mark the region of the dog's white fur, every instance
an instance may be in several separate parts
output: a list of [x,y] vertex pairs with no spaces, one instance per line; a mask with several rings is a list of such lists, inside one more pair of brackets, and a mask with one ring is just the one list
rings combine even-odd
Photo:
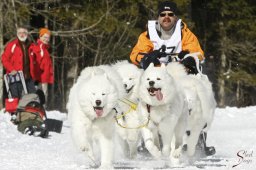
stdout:
[[[122,85],[121,80],[118,74],[109,66],[99,66],[97,67],[89,67],[84,69],[79,77],[77,81],[71,89],[67,106],[69,118],[71,123],[71,131],[74,142],[81,151],[85,151],[92,162],[93,166],[97,166],[97,161],[94,154],[95,150],[99,149],[101,153],[100,168],[112,168],[113,151],[113,147],[114,125],[115,127],[114,119],[115,113],[114,109],[117,105],[118,100],[124,96],[124,91]],[[102,110],[98,109],[102,107]]]
[[[188,104],[189,113],[187,130],[191,131],[189,135],[186,140],[187,144],[187,152],[188,156],[192,157],[195,152],[195,148],[201,131],[207,131],[211,125],[212,121],[213,121],[214,111],[216,107],[216,104],[210,81],[208,80],[207,76],[199,74],[197,75],[186,75],[185,69],[183,65],[174,62],[167,65],[167,69],[170,75],[172,75],[182,88],[184,90]],[[205,124],[208,126],[204,129]]]
[[138,118],[138,114],[133,104],[137,105],[139,96],[138,95],[138,89],[139,85],[140,77],[142,73],[142,69],[140,69],[136,66],[135,65],[130,63],[126,60],[122,61],[120,61],[113,65],[114,68],[119,74],[122,79],[122,83],[126,92],[126,93],[125,97],[121,100],[119,102],[120,107],[122,112],[123,112],[123,116],[119,115],[119,119],[116,120],[120,123],[120,125],[116,124],[116,129],[118,136],[119,140],[118,141],[126,157],[133,158],[135,158],[137,154],[137,145],[140,138],[139,129],[140,124]]
[[[182,89],[180,89],[176,82],[168,73],[165,65],[163,63],[160,67],[156,67],[151,63],[142,75],[140,83],[140,88],[139,92],[140,96],[140,100],[138,108],[139,114],[141,119],[150,119],[149,123],[147,127],[142,128],[142,135],[147,149],[155,158],[159,158],[162,154],[165,156],[170,156],[170,159],[175,158],[180,158],[183,140],[183,135],[185,134],[186,126],[186,118],[188,114],[187,104]],[[174,153],[170,154],[171,145],[171,141],[173,136],[175,136],[175,148]],[[161,154],[159,149],[159,145],[158,134],[160,134],[162,139],[163,146]],[[150,94],[148,90],[151,86],[157,89],[159,88],[162,90],[155,91]]]
[[131,100],[136,102],[137,101],[139,97],[138,93],[140,77],[143,71],[143,70],[138,68],[138,67],[133,64],[130,63],[126,60],[122,61],[120,61],[113,65],[114,68],[118,73],[122,79],[122,82],[124,86],[126,92],[126,96],[125,97],[130,99]]

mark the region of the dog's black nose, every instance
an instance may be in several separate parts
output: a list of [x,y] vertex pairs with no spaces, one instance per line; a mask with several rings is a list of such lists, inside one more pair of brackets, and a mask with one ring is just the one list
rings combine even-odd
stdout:
[[153,81],[149,81],[149,85],[152,86],[156,83]]
[[96,100],[96,102],[95,102],[97,106],[100,106],[101,104],[101,100]]

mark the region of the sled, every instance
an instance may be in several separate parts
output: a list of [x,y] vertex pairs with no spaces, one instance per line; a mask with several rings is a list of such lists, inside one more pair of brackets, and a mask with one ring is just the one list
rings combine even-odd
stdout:
[[[48,131],[52,131],[54,132],[61,133],[62,127],[63,122],[59,120],[53,119],[48,118],[45,110],[42,103],[40,101],[40,97],[35,93],[29,93],[31,94],[26,94],[22,96],[21,100],[19,102],[17,110],[18,114],[20,112],[36,114],[39,114],[44,123],[47,130]],[[29,103],[31,106],[28,108]]]
[[[18,71],[15,75],[7,74],[4,75],[4,79],[7,92],[8,96],[5,101],[5,111],[9,112],[10,114],[23,113],[21,112],[34,113],[39,113],[39,111],[35,109],[37,108],[35,107],[31,107],[28,111],[26,106],[31,102],[40,103],[40,97],[36,94],[32,93],[28,94],[28,92],[24,76],[22,71]],[[45,111],[44,110],[43,105],[42,107],[42,114],[43,112],[42,119],[43,119],[48,131],[52,131],[54,132],[61,133],[63,122],[59,120],[53,119],[48,119]],[[25,92],[21,95],[23,96],[13,97],[12,93],[10,89],[10,84],[15,83],[20,83],[21,81],[22,86],[22,90]]]
[[22,71],[18,71],[15,75],[7,74],[4,75],[4,80],[6,88],[7,94],[8,94],[8,98],[5,99],[5,111],[9,112],[10,113],[15,113],[17,109],[18,105],[19,99],[18,97],[13,97],[10,88],[10,84],[17,83],[21,82],[23,88],[24,94],[26,94],[28,93],[25,81],[24,76]]

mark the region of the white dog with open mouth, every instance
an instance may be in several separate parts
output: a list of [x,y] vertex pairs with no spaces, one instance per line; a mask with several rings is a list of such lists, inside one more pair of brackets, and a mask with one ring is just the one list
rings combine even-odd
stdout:
[[136,106],[138,102],[139,97],[138,93],[140,77],[142,73],[143,70],[125,60],[124,61],[120,61],[113,65],[114,69],[117,71],[122,79],[122,83],[126,93],[125,97],[119,101],[119,104],[121,109],[123,113],[122,115],[117,116],[117,124],[118,122],[116,129],[119,139],[118,141],[121,146],[124,153],[126,157],[131,158],[135,158],[137,154],[137,147],[141,134],[140,136],[139,126],[143,124],[144,123],[139,123],[138,116],[138,114],[136,110]]
[[[176,83],[174,79],[168,74],[166,67],[163,63],[160,67],[156,67],[151,63],[142,75],[140,83],[140,101],[138,107],[138,111],[141,119],[149,119],[149,125],[142,128],[142,135],[147,149],[155,158],[159,158],[163,154],[165,156],[170,156],[170,159],[175,158],[180,158],[182,149],[183,137],[185,133],[186,127],[186,119],[188,115],[188,110],[186,101],[183,92]],[[174,153],[170,154],[171,145],[172,137],[175,136],[176,140]],[[163,144],[162,153],[160,151],[159,145],[158,134],[160,134]]]
[[69,118],[71,122],[71,131],[74,142],[81,151],[85,151],[92,162],[91,166],[98,166],[98,164],[94,154],[95,150],[100,150],[101,154],[100,167],[103,168],[112,168],[113,150],[113,140],[115,123],[114,122],[114,117],[116,113],[115,108],[119,99],[123,97],[124,91],[119,75],[109,66],[99,66],[97,67],[90,67],[86,68],[82,71],[80,76],[77,81],[72,88],[70,92],[69,99],[67,106]]
[[211,84],[206,75],[197,74],[199,75],[187,75],[187,74],[183,65],[176,62],[167,64],[167,69],[170,75],[179,83],[183,90],[185,94],[188,105],[189,113],[188,120],[187,133],[187,137],[186,141],[187,145],[187,154],[190,158],[195,155],[195,150],[199,137],[200,133],[203,131],[207,132],[210,127],[212,123],[216,106],[216,102],[214,98],[214,95]]

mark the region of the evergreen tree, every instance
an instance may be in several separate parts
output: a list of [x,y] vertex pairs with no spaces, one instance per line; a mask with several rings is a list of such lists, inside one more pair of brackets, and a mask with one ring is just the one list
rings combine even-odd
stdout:
[[[83,68],[88,66],[113,63],[118,60],[126,59],[129,60],[130,53],[137,40],[140,33],[146,30],[147,20],[157,19],[157,5],[159,1],[155,0],[140,0],[136,1],[132,0],[70,0],[40,0],[36,1],[28,0],[25,1],[19,0],[0,2],[2,23],[1,30],[2,44],[1,51],[5,43],[16,36],[16,26],[20,24],[30,25],[31,38],[37,39],[38,28],[47,27],[52,31],[51,46],[51,56],[53,57],[55,74],[55,82],[50,91],[49,101],[52,105],[48,108],[61,109],[65,109],[66,102],[70,88],[76,80]],[[214,82],[214,86],[218,91],[218,102],[220,106],[231,105],[248,105],[256,103],[255,97],[249,92],[255,92],[256,79],[255,78],[255,62],[256,64],[255,49],[256,28],[255,19],[255,0],[230,0],[226,1],[218,0],[173,0],[177,3],[179,10],[178,16],[187,23],[189,27],[197,36],[206,55],[206,60],[205,69],[210,78]]]
[[249,90],[256,85],[255,72],[255,62],[256,58],[255,53],[255,40],[256,36],[255,17],[255,3],[249,0],[234,0],[230,1],[212,0],[207,2],[207,16],[208,18],[207,23],[209,30],[207,36],[207,45],[208,53],[215,54],[215,59],[217,75],[219,82],[218,86],[219,92],[219,106],[232,105],[247,105],[251,102],[252,98],[248,96],[247,101],[243,100],[242,99],[251,94]]

